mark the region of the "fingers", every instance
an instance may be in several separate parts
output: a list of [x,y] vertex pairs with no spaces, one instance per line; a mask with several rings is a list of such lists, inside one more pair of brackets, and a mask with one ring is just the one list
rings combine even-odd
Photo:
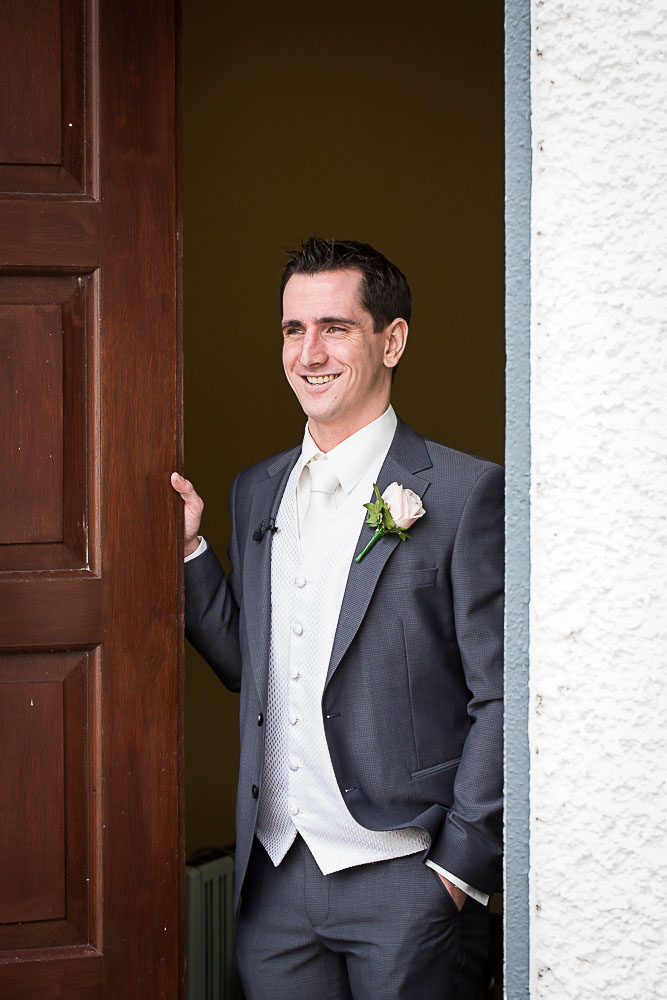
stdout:
[[171,474],[171,483],[173,487],[181,496],[186,506],[186,516],[188,509],[200,515],[204,507],[204,502],[196,492],[191,482],[183,477],[179,473],[175,472]]
[[438,876],[452,898],[459,911],[461,910],[467,898],[467,896],[465,892],[456,886],[448,879],[440,873],[438,872]]
[[171,477],[171,485],[173,486],[177,493],[185,493],[187,489],[192,489],[192,483],[185,479],[177,472],[172,472]]
[[171,474],[171,483],[173,487],[180,495],[184,503],[184,532],[185,554],[189,555],[196,549],[199,543],[198,535],[204,504],[189,481],[176,472]]
[[171,476],[171,483],[174,489],[182,495],[182,496],[194,494],[194,488],[191,483],[177,472],[173,472]]

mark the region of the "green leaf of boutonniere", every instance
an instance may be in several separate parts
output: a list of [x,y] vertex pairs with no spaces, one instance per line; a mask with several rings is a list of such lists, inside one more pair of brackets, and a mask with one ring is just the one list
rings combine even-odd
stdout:
[[[406,530],[397,526],[388,504],[380,494],[378,486],[374,483],[374,490],[377,498],[375,502],[370,502],[363,505],[369,513],[364,523],[373,529],[374,533],[370,541],[359,555],[354,560],[360,562],[367,553],[380,538],[387,534],[397,534],[403,542],[411,537]],[[421,502],[416,495],[412,494],[420,505]],[[408,521],[408,526],[414,522],[415,518]],[[392,488],[396,487],[400,490],[397,484],[392,484]]]

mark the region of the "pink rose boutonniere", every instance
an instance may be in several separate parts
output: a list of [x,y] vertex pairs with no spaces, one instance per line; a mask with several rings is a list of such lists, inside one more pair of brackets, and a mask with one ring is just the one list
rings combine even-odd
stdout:
[[374,534],[360,554],[354,558],[356,562],[360,562],[378,540],[388,534],[398,534],[402,542],[410,537],[406,530],[425,514],[421,499],[416,493],[393,482],[381,496],[377,484],[373,485],[378,500],[364,505],[368,512],[368,517],[365,523],[374,529]]

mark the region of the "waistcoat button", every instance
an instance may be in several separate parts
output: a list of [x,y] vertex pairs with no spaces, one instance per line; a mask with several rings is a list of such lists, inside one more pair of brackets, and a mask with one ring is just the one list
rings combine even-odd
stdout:
[[262,726],[263,724],[264,718],[262,713],[260,712],[257,717],[257,722],[258,726]]
[[251,792],[253,799],[257,799],[259,795],[259,790],[257,785],[253,783],[251,790]]

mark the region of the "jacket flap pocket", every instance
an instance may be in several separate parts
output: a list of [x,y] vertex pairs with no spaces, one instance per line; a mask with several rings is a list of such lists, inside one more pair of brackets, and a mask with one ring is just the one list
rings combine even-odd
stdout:
[[450,769],[456,766],[460,763],[461,757],[459,757],[422,769],[416,771],[411,773],[411,778],[416,779],[432,776],[436,774]]

